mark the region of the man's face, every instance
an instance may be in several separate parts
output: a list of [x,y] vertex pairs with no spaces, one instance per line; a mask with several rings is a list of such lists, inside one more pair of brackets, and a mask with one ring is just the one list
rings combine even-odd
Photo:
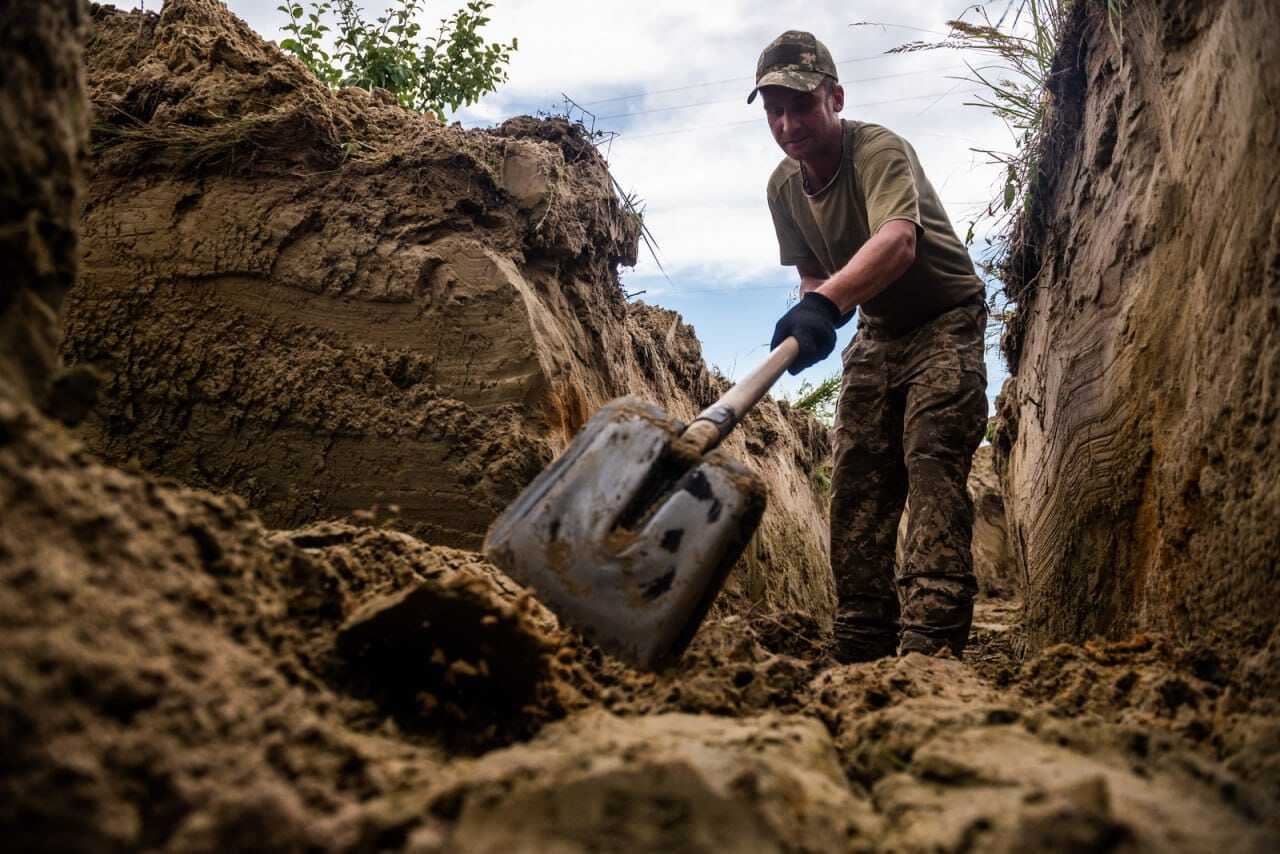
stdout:
[[837,85],[823,85],[809,93],[778,86],[765,86],[760,93],[773,138],[789,157],[800,161],[810,160],[817,154],[839,144],[841,131],[838,113],[843,108],[843,89]]

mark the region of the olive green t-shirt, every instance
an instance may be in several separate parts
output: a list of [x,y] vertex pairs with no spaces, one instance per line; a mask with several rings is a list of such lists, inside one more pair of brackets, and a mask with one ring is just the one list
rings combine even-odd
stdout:
[[829,183],[811,196],[806,192],[799,162],[786,157],[777,167],[768,182],[768,203],[776,229],[782,265],[817,264],[830,275],[844,266],[855,253],[885,222],[896,219],[909,220],[917,226],[916,260],[901,277],[874,298],[860,305],[862,319],[896,334],[906,332],[985,290],[969,257],[909,143],[888,129],[873,124],[844,120],[843,158],[836,174]]

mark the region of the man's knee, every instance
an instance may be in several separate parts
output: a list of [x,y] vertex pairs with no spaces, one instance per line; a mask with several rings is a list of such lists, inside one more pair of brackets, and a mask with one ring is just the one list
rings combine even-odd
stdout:
[[954,499],[950,504],[939,501],[933,503],[913,501],[904,548],[900,579],[903,584],[909,584],[912,579],[942,578],[958,579],[960,583],[975,589],[972,552],[972,507],[966,492],[962,499]]

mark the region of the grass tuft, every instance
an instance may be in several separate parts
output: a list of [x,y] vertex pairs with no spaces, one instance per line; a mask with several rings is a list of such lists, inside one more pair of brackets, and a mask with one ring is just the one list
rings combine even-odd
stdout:
[[802,382],[789,403],[792,408],[810,413],[824,425],[833,426],[835,409],[840,389],[842,373],[835,373],[815,385],[806,380]]
[[[994,327],[990,334],[1000,335],[1018,297],[1023,284],[1010,281],[1008,262],[1036,201],[1035,193],[1041,182],[1047,120],[1053,106],[1054,76],[1057,51],[1071,8],[1083,0],[1003,0],[1003,7],[996,15],[989,9],[1001,7],[1002,3],[970,6],[958,19],[947,22],[951,31],[940,41],[914,41],[892,49],[891,54],[932,50],[961,50],[983,57],[982,62],[965,62],[969,72],[960,78],[977,85],[981,93],[965,104],[989,111],[1003,121],[1009,130],[1014,144],[1010,150],[972,149],[1003,169],[991,202],[968,224],[964,242],[971,245],[980,226],[988,226],[990,251],[981,266],[983,273],[1001,282],[1001,288],[990,297],[990,314]],[[1127,0],[1100,0],[1106,4],[1109,28],[1118,46],[1123,46],[1123,13]]]
[[1011,151],[972,149],[1002,168],[1002,182],[985,210],[970,223],[964,240],[971,244],[978,226],[989,221],[994,232],[1007,232],[1015,217],[1029,205],[1029,189],[1034,185],[1038,170],[1037,157],[1049,102],[1049,87],[1058,39],[1070,0],[1010,0],[1002,13],[994,19],[986,6],[974,6],[965,11],[976,19],[971,21],[962,18],[948,21],[949,33],[942,41],[915,41],[890,50],[891,54],[932,50],[961,50],[983,57],[984,62],[965,62],[969,72],[960,79],[976,84],[981,92],[968,104],[991,112],[1006,124],[1015,143]]
[[114,121],[94,121],[91,127],[91,149],[96,156],[110,152],[115,165],[130,169],[145,165],[148,169],[167,170],[188,174],[219,168],[232,172],[244,172],[265,161],[290,162],[297,158],[300,139],[308,142],[305,150],[333,166],[350,157],[352,144],[343,144],[331,123],[319,121],[304,110],[289,105],[249,116],[227,117],[209,115],[205,124],[163,123],[145,122],[114,107]]

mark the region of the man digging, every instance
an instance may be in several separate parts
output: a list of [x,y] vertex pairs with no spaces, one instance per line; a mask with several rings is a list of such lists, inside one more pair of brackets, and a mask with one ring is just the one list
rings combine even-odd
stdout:
[[[931,654],[946,647],[959,656],[968,638],[976,589],[971,553],[973,510],[966,483],[973,455],[985,432],[987,409],[983,340],[986,317],[983,285],[909,143],[881,126],[839,118],[845,99],[830,52],[811,33],[788,30],[772,42],[760,56],[748,104],[761,95],[773,138],[787,155],[769,178],[767,195],[784,265],[797,267],[802,298],[776,322],[772,345],[794,335],[801,351],[790,372],[796,374],[830,355],[837,329],[859,309],[858,333],[842,354],[843,376],[837,409],[831,508],[831,559],[838,599],[834,653],[844,663],[915,651]],[[901,569],[895,582],[895,542],[900,518],[908,499],[911,508]]]

